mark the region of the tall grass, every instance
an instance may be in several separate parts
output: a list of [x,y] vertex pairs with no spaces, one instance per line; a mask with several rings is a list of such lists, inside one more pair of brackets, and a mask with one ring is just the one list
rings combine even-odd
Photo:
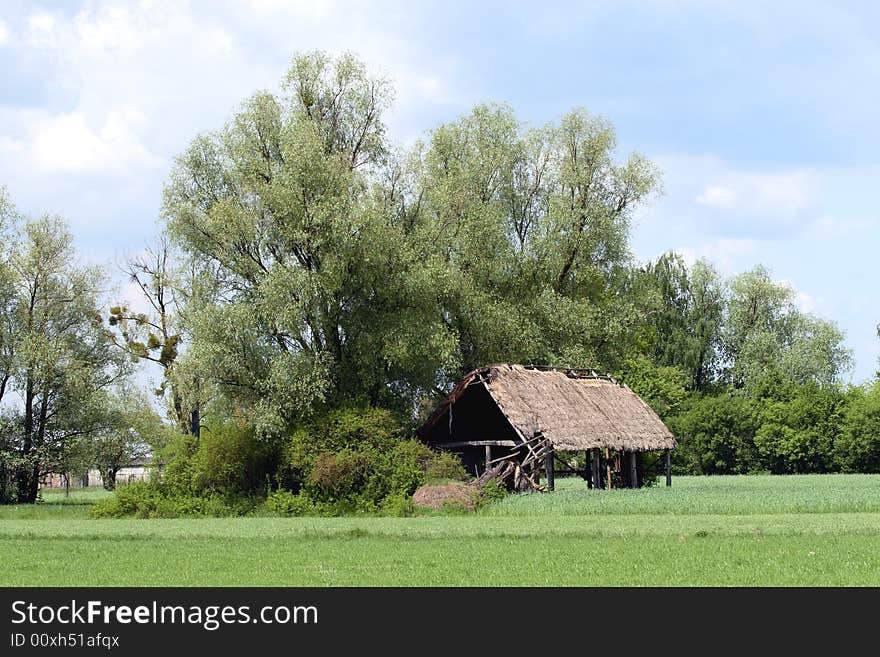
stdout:
[[880,475],[801,475],[779,476],[744,475],[707,477],[674,477],[672,487],[659,486],[636,490],[589,490],[583,480],[570,478],[558,480],[556,493],[512,495],[481,511],[486,516],[560,516],[650,514],[712,514],[735,515],[803,513],[859,513],[880,511]]

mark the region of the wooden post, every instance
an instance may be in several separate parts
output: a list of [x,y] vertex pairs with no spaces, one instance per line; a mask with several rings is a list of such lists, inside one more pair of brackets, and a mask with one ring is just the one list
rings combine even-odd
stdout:
[[593,476],[593,488],[597,490],[601,488],[600,463],[600,452],[598,448],[591,450],[591,456]]
[[490,445],[485,445],[485,460],[486,470],[490,469],[490,464],[492,460],[492,451]]
[[637,456],[635,450],[630,453],[630,488],[638,488]]
[[554,455],[552,451],[545,456],[545,466],[547,481],[547,486],[549,491],[554,491],[555,487],[554,457]]
[[612,470],[611,465],[609,448],[605,447],[606,473],[607,477],[606,484],[606,489],[611,491],[612,477]]
[[672,480],[671,477],[671,457],[670,450],[666,449],[664,452],[665,469],[666,477],[666,486],[671,487]]
[[584,478],[588,485],[588,488],[592,488],[593,481],[592,480],[592,473],[591,454],[589,450],[585,450],[584,453],[585,458],[584,473]]

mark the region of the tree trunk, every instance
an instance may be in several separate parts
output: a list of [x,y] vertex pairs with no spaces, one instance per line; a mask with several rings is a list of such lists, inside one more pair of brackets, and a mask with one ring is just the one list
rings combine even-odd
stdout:
[[115,479],[117,471],[117,468],[113,467],[109,467],[103,475],[103,486],[105,490],[111,491],[115,490],[115,486],[116,482]]

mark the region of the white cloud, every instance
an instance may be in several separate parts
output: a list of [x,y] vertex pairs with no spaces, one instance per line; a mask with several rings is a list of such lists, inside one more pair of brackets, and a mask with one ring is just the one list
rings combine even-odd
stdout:
[[23,139],[0,136],[0,149],[8,153],[16,153],[20,156],[16,166],[22,166],[22,159],[37,172],[96,173],[122,174],[133,168],[162,166],[163,160],[149,151],[137,134],[137,129],[146,125],[145,117],[136,110],[111,110],[94,124],[83,114],[76,112],[53,114],[26,111],[11,114],[5,122],[16,126]]
[[56,19],[51,13],[44,11],[38,11],[28,17],[27,22],[29,28],[36,32],[42,32],[46,33],[54,30],[56,23]]
[[122,287],[120,297],[121,301],[125,303],[129,310],[134,313],[140,313],[147,314],[153,311],[153,309],[148,302],[139,286],[135,282],[128,280]]
[[695,199],[698,203],[712,207],[728,209],[734,206],[736,199],[736,192],[731,188],[719,185],[710,185]]
[[706,186],[694,200],[699,204],[726,211],[733,211],[764,215],[783,221],[791,220],[815,204],[816,175],[812,172],[801,170],[760,173],[731,170],[720,174],[721,181],[716,180]]
[[876,222],[867,219],[857,218],[838,217],[830,215],[823,215],[812,221],[807,228],[806,233],[809,238],[822,240],[849,237],[859,234],[864,233],[870,229]]
[[31,47],[36,48],[51,48],[57,46],[56,19],[54,15],[45,11],[38,11],[28,16],[26,22],[27,26],[26,39],[26,44]]
[[715,265],[721,273],[729,275],[744,267],[744,258],[755,256],[759,251],[762,242],[753,239],[735,238],[722,238],[712,241],[704,242],[694,246],[684,246],[674,249],[690,268],[698,259],[707,259]]
[[794,302],[800,311],[807,313],[813,313],[820,309],[824,303],[824,298],[813,296],[801,290],[790,280],[783,279],[775,282],[778,284],[788,287],[794,295]]

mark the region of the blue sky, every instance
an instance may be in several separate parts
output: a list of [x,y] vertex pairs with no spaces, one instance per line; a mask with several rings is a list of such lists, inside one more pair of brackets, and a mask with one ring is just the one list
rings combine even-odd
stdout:
[[274,90],[296,50],[349,50],[396,81],[397,100],[388,121],[392,138],[404,144],[482,101],[508,101],[523,120],[539,126],[577,105],[610,119],[617,128],[621,158],[634,149],[653,159],[664,171],[664,195],[640,211],[631,242],[640,261],[674,249],[690,260],[708,256],[726,276],[762,263],[797,290],[801,309],[838,321],[857,360],[851,379],[863,382],[875,373],[880,347],[874,328],[880,319],[880,296],[874,268],[880,245],[880,215],[875,198],[880,178],[880,5],[875,3],[658,1],[590,3],[319,2],[270,0],[187,2],[181,0],[25,2],[2,0],[0,16],[0,179],[23,211],[59,213],[70,221],[83,257],[111,265],[143,247],[155,233],[162,186],[174,158],[198,132],[219,127],[244,97],[259,89]]

